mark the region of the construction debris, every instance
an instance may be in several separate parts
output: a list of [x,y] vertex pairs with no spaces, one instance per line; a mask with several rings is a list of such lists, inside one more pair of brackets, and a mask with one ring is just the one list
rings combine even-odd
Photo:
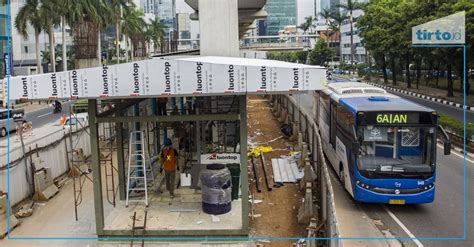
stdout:
[[23,205],[15,214],[15,216],[19,218],[23,218],[31,216],[33,213],[33,208],[35,203],[33,201],[29,206]]
[[174,210],[170,210],[170,212],[196,212],[196,210],[192,210],[182,209],[172,209]]
[[219,217],[215,215],[211,215],[211,218],[212,222],[220,222],[220,218]]
[[265,153],[273,151],[272,146],[258,146],[254,148],[249,148],[248,155],[249,157],[253,157],[257,158],[260,157],[261,153]]
[[261,162],[262,167],[265,180],[265,181],[267,188],[268,191],[272,191],[272,186],[270,186],[270,184],[266,169],[265,160],[263,152],[262,152],[260,156]]
[[[8,232],[8,224],[7,226],[8,218],[8,214],[7,216],[8,209],[8,205],[7,194],[0,191],[0,239],[4,237]],[[18,219],[13,215],[11,213],[10,218],[10,230],[11,230],[16,227],[19,223]]]
[[275,158],[273,159],[272,160],[272,165],[275,183],[282,182],[292,183],[296,182],[301,179],[304,175],[304,171],[300,171],[294,158]]
[[253,201],[251,200],[248,201],[251,202],[253,204],[258,204],[263,202],[263,200],[254,199]]

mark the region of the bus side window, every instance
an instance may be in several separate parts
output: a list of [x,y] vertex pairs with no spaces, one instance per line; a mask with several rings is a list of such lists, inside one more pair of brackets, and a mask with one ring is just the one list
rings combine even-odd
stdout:
[[336,143],[336,122],[337,116],[336,111],[337,113],[337,104],[331,101],[330,106],[330,115],[331,113],[330,120],[330,142],[335,149]]

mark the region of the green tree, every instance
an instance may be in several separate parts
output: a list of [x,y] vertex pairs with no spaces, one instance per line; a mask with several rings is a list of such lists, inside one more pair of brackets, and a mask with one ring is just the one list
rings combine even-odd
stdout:
[[[466,17],[465,28],[467,49],[466,54],[473,54],[474,40],[474,2],[470,0],[460,0],[455,2],[452,6],[452,12],[466,11]],[[463,84],[463,75],[462,77],[464,71],[463,60],[462,56],[458,56],[456,60],[459,61],[458,66],[460,78],[460,88],[462,91],[464,83],[466,87],[466,94],[470,94],[471,88],[469,79],[469,74],[470,73],[466,72],[466,80]],[[467,58],[466,64],[466,68],[469,72],[469,68],[471,68],[473,63],[472,62],[473,56],[466,55],[466,60]],[[461,49],[459,49],[459,53],[461,53]]]
[[364,4],[361,3],[356,0],[346,0],[348,1],[344,4],[340,4],[336,6],[348,12],[349,14],[350,34],[350,54],[351,64],[353,64],[354,47],[353,44],[353,11],[358,10],[363,8]]
[[133,42],[129,42],[130,39],[135,36],[144,35],[144,33],[146,29],[146,24],[144,20],[143,19],[144,13],[139,10],[135,8],[133,8],[129,11],[125,12],[123,16],[123,20],[122,29],[125,36],[127,36],[126,40],[130,45],[131,58],[133,62],[133,50],[134,52]]
[[324,66],[329,62],[331,58],[334,54],[334,51],[328,47],[327,43],[323,40],[325,39],[320,38],[315,45],[315,47],[310,51],[308,56],[309,62],[309,64],[314,65],[319,65]]
[[41,73],[40,49],[39,40],[39,36],[41,32],[43,27],[42,22],[40,6],[40,0],[26,0],[25,4],[20,8],[18,13],[15,19],[15,27],[23,38],[27,40],[29,36],[27,30],[28,23],[34,28],[35,42],[36,59],[37,69],[37,73]]

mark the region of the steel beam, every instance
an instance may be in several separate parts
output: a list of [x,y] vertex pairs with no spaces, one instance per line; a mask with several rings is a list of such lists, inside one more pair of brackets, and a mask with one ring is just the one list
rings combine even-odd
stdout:
[[237,114],[205,114],[203,115],[181,115],[159,116],[155,116],[151,115],[147,116],[130,116],[108,117],[99,117],[96,119],[97,123],[103,123],[112,122],[116,123],[123,122],[121,123],[132,122],[180,122],[209,121],[235,121],[240,120],[241,116]]
[[116,100],[115,103],[115,107],[107,111],[101,113],[97,115],[97,118],[111,116],[116,113],[122,112],[131,106],[139,103],[146,99],[141,98],[143,99],[137,99],[124,101]]
[[248,141],[247,136],[247,107],[246,96],[239,96],[240,128],[240,140],[241,172],[240,171],[241,177],[241,191],[242,213],[242,231],[248,231],[249,227],[249,204],[248,200],[249,196],[248,175],[248,169],[247,146]]
[[88,102],[89,128],[90,137],[91,157],[91,162],[93,173],[93,182],[94,200],[96,223],[96,231],[98,235],[102,234],[104,226],[103,196],[102,194],[101,171],[100,163],[98,129],[98,124],[96,120],[97,112],[97,100],[93,99],[89,99]]
[[125,200],[126,191],[125,190],[125,164],[124,160],[123,139],[123,123],[116,123],[115,125],[117,152],[117,165],[119,184],[118,183],[119,189],[119,199],[121,200]]

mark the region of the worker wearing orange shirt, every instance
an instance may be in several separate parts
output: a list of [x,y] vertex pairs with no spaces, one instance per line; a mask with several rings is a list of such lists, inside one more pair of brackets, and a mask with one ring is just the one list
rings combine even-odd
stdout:
[[[176,171],[177,169],[178,154],[177,150],[173,148],[171,140],[167,138],[164,143],[164,147],[161,152],[161,160],[162,166],[160,170],[160,174],[164,169],[165,174],[166,188],[170,193],[170,197],[174,199],[174,191]],[[161,182],[158,188],[158,193],[162,192],[161,191],[161,187],[163,183]]]

